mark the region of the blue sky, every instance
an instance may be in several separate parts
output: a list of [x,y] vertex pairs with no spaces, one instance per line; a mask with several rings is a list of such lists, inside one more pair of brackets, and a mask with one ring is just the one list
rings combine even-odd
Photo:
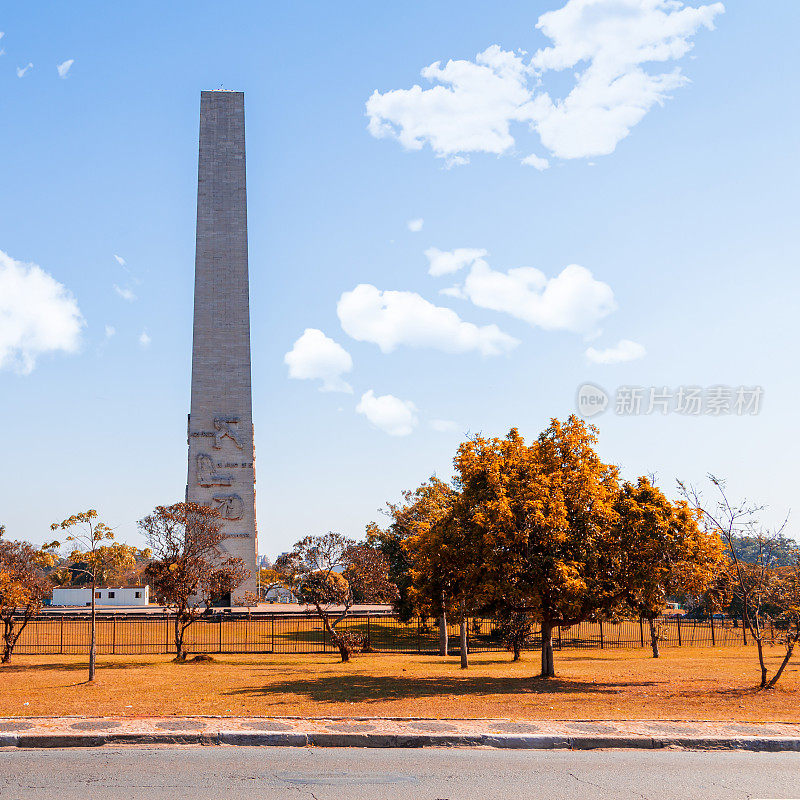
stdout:
[[[45,541],[50,522],[94,506],[125,540],[141,544],[134,523],[158,503],[177,501],[184,492],[190,366],[199,90],[223,86],[246,92],[254,406],[260,551],[274,556],[305,534],[337,530],[358,538],[383,503],[435,473],[447,477],[455,449],[467,431],[499,436],[515,425],[528,437],[575,410],[578,386],[590,381],[610,393],[612,407],[592,420],[600,427],[600,453],[630,477],[653,471],[670,490],[676,477],[699,483],[708,471],[728,477],[732,491],[769,504],[774,520],[798,505],[797,468],[791,443],[797,440],[797,264],[798,111],[792,91],[800,72],[795,38],[800,12],[796,2],[665,3],[660,0],[581,0],[492,4],[464,1],[403,4],[353,2],[136,4],[8,2],[0,15],[0,283],[0,408],[4,421],[0,519],[13,537]],[[718,386],[764,387],[759,414],[616,414],[613,407],[616,387]],[[294,349],[294,373],[318,378],[290,378],[285,356]],[[436,262],[433,252],[476,251]]]

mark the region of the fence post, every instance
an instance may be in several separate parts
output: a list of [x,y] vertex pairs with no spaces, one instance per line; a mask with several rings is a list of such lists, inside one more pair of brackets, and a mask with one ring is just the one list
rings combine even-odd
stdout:
[[372,649],[371,647],[370,632],[370,616],[368,612],[367,615],[366,619],[367,623],[367,634],[366,634],[368,646]]
[[218,646],[218,652],[221,653],[222,651],[222,631],[224,623],[224,616],[220,613],[219,625]]
[[599,623],[600,637],[600,649],[604,648],[603,624],[602,620],[601,619]]
[[560,624],[558,627],[558,646],[559,652],[562,648],[562,627]]
[[640,633],[640,643],[641,647],[644,647],[644,641],[643,620],[641,616],[640,617],[639,621]]
[[60,620],[60,649],[58,653],[63,654],[63,650],[64,628],[64,618],[62,613]]
[[271,650],[274,654],[275,648],[275,640],[274,633],[275,621],[275,617],[273,613],[271,616]]
[[417,654],[421,653],[421,617],[417,617]]
[[714,619],[714,615],[713,610],[710,617],[711,638],[712,646],[715,646],[715,642]]
[[678,645],[682,647],[681,630],[681,616],[677,614],[677,625],[678,641]]
[[116,631],[116,615],[114,615],[112,619],[112,655],[115,655]]

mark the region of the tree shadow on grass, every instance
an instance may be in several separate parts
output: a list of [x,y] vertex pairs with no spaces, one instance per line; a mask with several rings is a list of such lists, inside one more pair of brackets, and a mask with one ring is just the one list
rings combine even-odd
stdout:
[[482,676],[410,678],[391,676],[348,675],[326,676],[279,681],[260,687],[246,687],[225,692],[226,695],[243,695],[253,697],[267,697],[275,695],[301,695],[315,702],[375,702],[445,696],[474,697],[503,694],[510,695],[563,695],[580,694],[609,695],[618,694],[626,688],[657,685],[651,681],[634,681],[609,683],[523,677],[486,677]]
[[[0,676],[7,673],[53,672],[57,671],[72,672],[79,671],[88,672],[88,662],[47,663],[39,664],[23,664],[11,662],[0,666]],[[108,663],[97,661],[97,672],[109,670],[123,670],[144,668],[153,665],[153,662],[134,662]]]

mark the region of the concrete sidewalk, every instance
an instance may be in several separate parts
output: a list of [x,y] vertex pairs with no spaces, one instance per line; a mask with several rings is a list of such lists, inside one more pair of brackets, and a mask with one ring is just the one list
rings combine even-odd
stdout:
[[369,718],[246,718],[197,716],[193,717],[112,717],[14,718],[0,719],[0,747],[36,748],[51,747],[94,747],[106,745],[140,745],[175,744],[406,748],[440,746],[511,748],[516,749],[571,749],[620,748],[653,749],[676,747],[691,749],[736,749],[756,751],[800,751],[800,724],[772,723],[650,721],[545,721],[496,719],[454,720]]

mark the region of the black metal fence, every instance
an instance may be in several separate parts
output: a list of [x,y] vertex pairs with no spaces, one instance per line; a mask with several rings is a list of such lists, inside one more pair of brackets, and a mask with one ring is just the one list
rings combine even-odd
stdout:
[[[254,613],[250,616],[216,615],[199,620],[188,629],[185,641],[191,653],[247,653],[306,654],[336,651],[318,616],[302,614],[286,615]],[[173,633],[174,616],[149,614],[137,616],[124,615],[100,616],[97,620],[97,653],[102,654],[166,654],[175,652]],[[395,615],[355,615],[342,620],[337,629],[365,635],[371,650],[377,652],[418,654],[438,652],[439,634],[437,620],[417,618],[403,623]],[[18,640],[15,652],[21,654],[88,654],[90,642],[90,620],[85,616],[52,615],[31,620]],[[648,622],[634,619],[620,622],[587,622],[554,630],[554,644],[557,649],[596,648],[632,649],[651,646]],[[748,639],[740,622],[728,618],[702,621],[686,620],[679,617],[663,617],[656,621],[660,646],[722,646],[747,644]],[[494,619],[473,618],[468,621],[468,647],[471,653],[505,651]],[[449,626],[450,652],[459,653],[458,628],[457,624]],[[538,626],[534,626],[526,649],[539,649],[541,642]]]

